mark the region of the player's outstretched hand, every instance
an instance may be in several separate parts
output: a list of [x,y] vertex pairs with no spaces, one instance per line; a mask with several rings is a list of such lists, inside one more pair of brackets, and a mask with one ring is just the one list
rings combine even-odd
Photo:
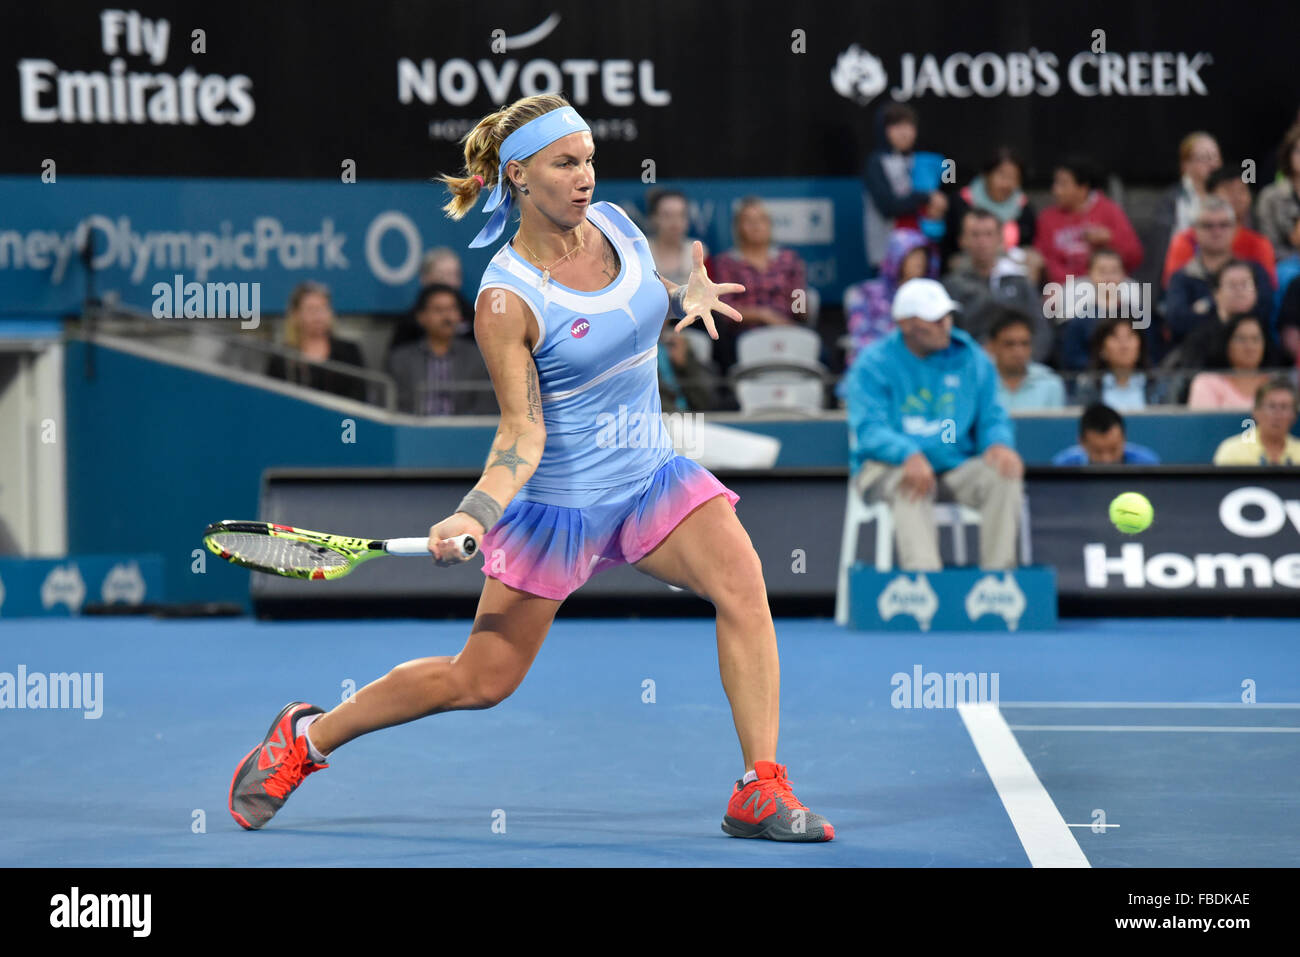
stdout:
[[461,552],[458,544],[450,539],[465,533],[472,536],[476,545],[481,541],[484,530],[479,522],[463,512],[456,512],[430,528],[428,547],[437,564],[444,567],[461,563],[467,559]]
[[738,310],[720,301],[719,295],[744,292],[746,288],[743,284],[731,283],[716,284],[710,280],[705,270],[702,242],[695,240],[692,247],[693,267],[687,283],[683,303],[687,313],[674,327],[678,331],[692,324],[697,318],[702,320],[711,338],[719,339],[712,313],[718,312],[740,322],[743,318]]

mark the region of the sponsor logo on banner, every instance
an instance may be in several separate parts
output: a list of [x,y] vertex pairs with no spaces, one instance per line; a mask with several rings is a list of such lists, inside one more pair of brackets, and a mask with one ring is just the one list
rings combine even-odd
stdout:
[[[136,231],[129,216],[90,215],[65,232],[37,229],[26,231],[0,229],[0,270],[30,270],[46,272],[52,285],[58,286],[68,278],[69,268],[83,248],[92,248],[91,266],[95,271],[122,270],[131,284],[142,285],[161,270],[167,270],[166,281],[175,281],[175,274],[190,275],[199,283],[205,283],[211,273],[254,272],[282,270],[288,272],[346,271],[352,266],[344,248],[349,234],[336,230],[333,218],[322,218],[318,230],[300,232],[287,229],[275,216],[256,216],[244,225],[224,219],[209,229],[180,228]],[[392,287],[415,280],[424,243],[419,229],[408,215],[394,209],[375,213],[365,229],[362,244],[366,264],[375,279]],[[395,235],[400,247],[396,256],[386,256],[380,247],[390,233]],[[155,281],[153,295],[160,295]],[[171,304],[175,310],[183,301]]]
[[[1109,554],[1105,543],[1089,542],[1082,546],[1085,588],[1108,591],[1137,589],[1190,590],[1212,591],[1224,589],[1247,591],[1280,587],[1300,590],[1300,551],[1272,556],[1254,550],[1239,554],[1223,550],[1190,554],[1164,550],[1151,556],[1141,541],[1121,544],[1118,555]],[[1231,490],[1220,500],[1217,515],[1222,528],[1232,536],[1250,539],[1269,538],[1289,530],[1300,536],[1300,500],[1284,499],[1269,488],[1249,486]]]
[[[770,215],[772,224],[772,237],[775,242],[793,245],[807,245],[830,244],[834,242],[834,221],[832,200],[828,197],[808,198],[764,199],[764,206]],[[732,202],[733,214],[740,203],[738,199]]]
[[145,596],[146,586],[137,561],[115,564],[106,575],[101,586],[101,597],[105,603],[112,604],[120,601],[130,605],[139,605]]
[[937,595],[923,572],[914,581],[905,574],[897,575],[881,592],[876,603],[882,620],[889,621],[897,615],[910,615],[915,619],[922,631],[928,631],[939,604]]
[[967,595],[965,601],[965,611],[970,621],[974,622],[983,615],[990,614],[1002,616],[1009,630],[1015,631],[1026,608],[1026,599],[1013,574],[1005,571],[1000,579],[994,574],[986,575],[978,580]]
[[86,588],[78,567],[75,563],[53,567],[45,578],[41,588],[41,600],[44,608],[49,609],[60,603],[64,603],[73,614],[78,612],[85,598]]
[[[133,10],[105,9],[98,13],[101,53],[109,59],[102,69],[84,69],[85,64],[62,64],[39,56],[18,59],[18,96],[22,122],[41,124],[102,124],[244,126],[251,122],[256,112],[251,77],[241,74],[200,73],[191,65],[176,73],[158,71],[167,61],[171,27],[168,19],[150,19]],[[189,35],[182,34],[181,43],[188,48]]]
[[[509,55],[536,45],[555,35],[561,21],[559,14],[553,12],[538,25],[522,33],[506,36],[497,31],[489,41],[493,55],[490,59],[476,48],[466,56],[453,56],[442,59],[401,57],[397,61],[397,101],[403,105],[421,104],[469,107],[477,102],[502,105],[523,96],[562,92],[580,112],[584,107],[638,109],[644,107],[668,107],[672,102],[672,92],[659,88],[654,59],[567,57],[557,60],[538,55],[518,57]],[[604,118],[585,117],[594,140],[607,139],[633,141],[639,137],[634,117]],[[477,118],[453,117],[430,120],[428,126],[430,140],[458,140],[477,123]]]
[[[1032,48],[1022,52],[954,52],[941,59],[932,53],[903,52],[893,74],[899,81],[888,93],[895,102],[934,96],[945,98],[1055,96],[1064,88],[1081,97],[1174,97],[1207,96],[1209,92],[1202,70],[1214,62],[1209,52],[1158,51],[1098,52],[1086,50],[1060,57],[1056,53]],[[839,54],[830,75],[831,87],[840,95],[864,107],[889,87],[889,74],[883,61],[855,43]]]

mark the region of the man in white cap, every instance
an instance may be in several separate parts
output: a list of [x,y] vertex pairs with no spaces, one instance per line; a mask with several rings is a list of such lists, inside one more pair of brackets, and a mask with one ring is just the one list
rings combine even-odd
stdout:
[[990,569],[1014,568],[1023,494],[1023,463],[1013,447],[1014,431],[1006,410],[997,402],[997,371],[983,349],[966,333],[953,327],[953,312],[959,308],[939,282],[917,277],[899,287],[891,309],[898,328],[859,355],[846,375],[851,469],[858,493],[892,505],[899,565],[906,571],[936,571],[942,569],[932,505],[936,498],[956,501],[981,511],[980,567]]

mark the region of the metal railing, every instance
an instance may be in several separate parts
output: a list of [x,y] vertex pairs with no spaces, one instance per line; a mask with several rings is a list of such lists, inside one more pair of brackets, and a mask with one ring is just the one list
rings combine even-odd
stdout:
[[[391,411],[397,411],[397,385],[392,376],[386,373],[330,359],[320,361],[304,359],[298,350],[263,338],[240,328],[237,320],[187,319],[160,319],[120,302],[109,294],[104,300],[87,303],[75,332],[93,343],[98,332],[128,339],[142,339],[154,346],[212,362],[220,366],[266,376],[274,359],[279,358],[285,370],[285,377],[270,377],[276,381],[350,398]],[[314,387],[311,379],[328,376],[338,388],[323,390]],[[93,352],[88,354],[88,363],[93,369]]]

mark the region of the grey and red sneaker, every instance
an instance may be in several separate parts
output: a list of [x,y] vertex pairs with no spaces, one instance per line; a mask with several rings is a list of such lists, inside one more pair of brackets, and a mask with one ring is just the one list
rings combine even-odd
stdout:
[[296,722],[307,715],[326,713],[322,709],[304,702],[291,702],[280,711],[263,741],[242,760],[233,775],[228,802],[230,811],[236,822],[246,829],[259,829],[268,822],[307,775],[328,767],[326,763],[318,764],[311,761],[305,736],[294,734]]
[[786,766],[768,761],[756,761],[755,768],[758,778],[746,785],[740,779],[736,782],[721,826],[724,832],[734,837],[755,838],[792,842],[822,842],[834,839],[834,827],[822,816],[811,812],[794,794],[786,774]]

